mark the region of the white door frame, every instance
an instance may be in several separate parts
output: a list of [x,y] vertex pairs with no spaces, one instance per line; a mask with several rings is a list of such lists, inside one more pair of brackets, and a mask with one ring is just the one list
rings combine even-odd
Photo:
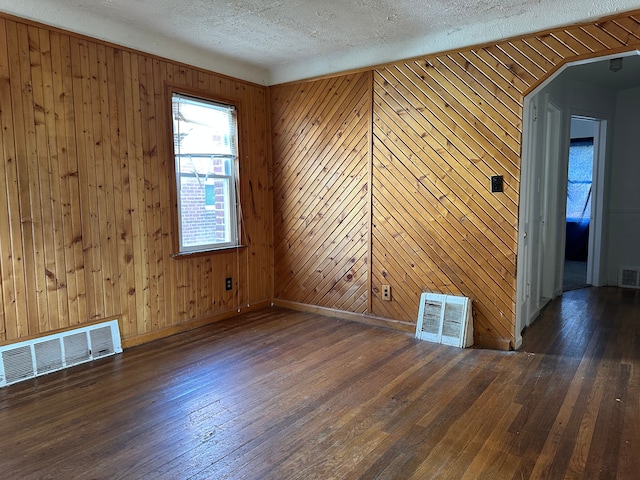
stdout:
[[536,129],[537,115],[537,101],[536,94],[525,97],[523,108],[523,128],[520,195],[520,203],[518,217],[518,234],[516,280],[516,320],[515,343],[514,348],[519,349],[522,343],[521,333],[525,326],[526,320],[529,316],[530,305],[531,257],[529,250],[529,229],[531,204],[527,201],[531,196],[532,187],[531,176],[533,152],[532,153],[533,143],[532,138]]
[[603,237],[605,218],[604,213],[605,169],[608,144],[607,140],[609,119],[604,118],[593,118],[596,122],[596,126],[594,138],[594,151],[593,162],[591,218],[590,222],[587,270],[587,283],[594,286],[602,286],[603,282],[602,269],[602,258],[604,249],[603,244]]
[[[592,177],[591,204],[588,243],[588,250],[586,284],[596,286],[601,286],[603,282],[601,278],[603,249],[602,244],[604,224],[604,185],[607,142],[607,126],[610,121],[607,115],[581,110],[571,109],[570,114],[570,119],[577,118],[585,119],[594,122],[594,133]],[[564,195],[566,198],[566,177],[563,185],[565,185]],[[566,244],[566,232],[564,232],[563,244]],[[568,164],[568,158],[564,161]]]
[[542,203],[543,222],[541,240],[541,261],[539,281],[540,303],[540,309],[558,294],[557,287],[559,274],[559,257],[564,251],[559,240],[564,222],[564,215],[559,215],[560,198],[564,189],[560,181],[563,177],[560,171],[561,157],[567,148],[563,140],[563,109],[550,98],[547,102],[545,131],[544,174],[543,180],[545,193]]

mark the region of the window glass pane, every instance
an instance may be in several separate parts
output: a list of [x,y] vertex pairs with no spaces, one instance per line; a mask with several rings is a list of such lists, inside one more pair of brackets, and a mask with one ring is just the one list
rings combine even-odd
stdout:
[[587,139],[575,139],[571,140],[569,157],[568,178],[570,182],[584,182],[591,183],[592,179],[593,159],[593,138]]
[[173,100],[174,122],[174,139],[176,143],[176,150],[183,154],[200,154],[209,155],[213,154],[230,155],[236,155],[235,138],[235,109],[231,106],[223,105],[174,94]]
[[230,213],[231,208],[229,194],[230,180],[217,178],[206,184],[201,184],[195,176],[183,175],[180,179],[180,205],[182,224],[182,243],[184,247],[190,247],[232,242],[231,223],[232,219]]
[[591,213],[591,183],[570,183],[569,181],[567,189],[567,203],[566,218],[571,221],[578,222],[588,221]]
[[236,159],[235,118],[235,110],[233,106],[224,105],[173,94],[174,143],[179,211],[180,233],[180,251],[189,251],[237,244],[237,228],[235,210],[235,163]]
[[591,195],[593,160],[593,138],[585,139],[572,139],[570,145],[568,171],[566,217],[568,221],[585,223],[589,221],[591,210]]

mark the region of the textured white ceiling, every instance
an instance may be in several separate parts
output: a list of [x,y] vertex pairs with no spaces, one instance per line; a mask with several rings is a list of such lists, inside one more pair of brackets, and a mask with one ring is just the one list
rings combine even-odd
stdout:
[[322,0],[23,0],[0,0],[0,10],[45,23],[263,84],[272,84],[388,62],[395,60],[461,47],[598,17],[640,7],[639,0]]

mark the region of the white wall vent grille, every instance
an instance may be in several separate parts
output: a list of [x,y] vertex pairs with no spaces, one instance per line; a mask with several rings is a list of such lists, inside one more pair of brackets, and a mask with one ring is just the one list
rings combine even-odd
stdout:
[[634,288],[640,288],[640,267],[620,267],[619,274],[618,287]]
[[473,324],[470,298],[466,297],[439,294],[424,292],[421,296],[415,336],[420,339],[452,346],[463,347],[470,347],[473,343]]
[[106,356],[122,352],[119,328],[116,319],[101,323],[22,342],[6,345],[0,347],[0,387],[38,376]]

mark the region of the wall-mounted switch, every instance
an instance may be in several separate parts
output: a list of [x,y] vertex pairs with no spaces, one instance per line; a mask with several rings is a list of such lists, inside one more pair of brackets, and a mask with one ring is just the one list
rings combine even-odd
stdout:
[[501,175],[494,175],[496,176],[491,176],[491,192],[494,193],[499,192],[503,192],[503,176]]

